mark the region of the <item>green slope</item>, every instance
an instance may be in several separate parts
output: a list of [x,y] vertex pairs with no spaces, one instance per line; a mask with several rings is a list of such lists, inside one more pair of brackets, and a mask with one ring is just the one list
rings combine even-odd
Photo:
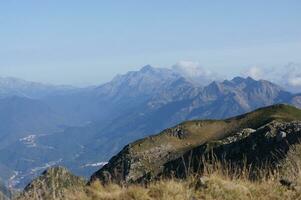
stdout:
[[186,152],[207,142],[221,139],[226,137],[243,129],[248,128],[256,129],[272,121],[281,121],[285,122],[297,120],[301,120],[301,110],[298,109],[292,106],[280,104],[282,105],[275,105],[259,109],[243,115],[223,120],[197,120],[184,122],[172,128],[165,130],[159,134],[142,139],[128,145],[118,154],[111,159],[107,165],[93,175],[91,180],[99,179],[106,181],[112,179],[118,182],[137,182],[142,178],[149,177],[150,179],[161,173],[164,164],[170,161],[178,158]]

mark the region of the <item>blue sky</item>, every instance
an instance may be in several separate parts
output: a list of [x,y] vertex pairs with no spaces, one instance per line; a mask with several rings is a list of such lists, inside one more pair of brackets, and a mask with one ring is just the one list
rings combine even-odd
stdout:
[[120,1],[45,0],[7,1],[2,0],[0,6],[0,76],[13,76],[31,80],[51,83],[83,85],[102,83],[109,80],[118,73],[123,73],[129,70],[135,70],[147,64],[159,67],[169,67],[180,61],[188,61],[197,62],[207,69],[228,76],[239,74],[247,68],[253,66],[262,66],[266,68],[277,66],[283,66],[290,62],[301,63],[301,1],[296,0],[234,1],[186,1],[168,0],[136,1],[132,0]]

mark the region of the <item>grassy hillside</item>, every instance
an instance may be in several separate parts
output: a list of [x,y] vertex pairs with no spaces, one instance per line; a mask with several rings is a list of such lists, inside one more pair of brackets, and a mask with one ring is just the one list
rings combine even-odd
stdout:
[[[209,141],[214,141],[222,139],[246,128],[256,129],[266,124],[275,120],[284,122],[296,120],[301,120],[301,110],[289,105],[283,105],[282,104],[259,109],[253,112],[236,117],[223,120],[197,120],[184,122],[172,128],[164,130],[162,133],[142,139],[128,145],[118,154],[110,160],[109,164],[104,167],[92,176],[92,180],[100,178],[101,180],[112,179],[116,181],[136,182],[146,178],[151,179],[161,173],[163,165],[168,162],[177,159],[186,152]],[[108,178],[107,174],[111,174]]]
[[[157,135],[148,137],[145,139],[140,140],[131,144],[131,150],[137,152],[144,152],[153,147],[157,145],[171,146],[173,148],[178,150],[190,148],[201,144],[210,140],[220,139],[227,136],[236,131],[246,128],[250,128],[255,129],[274,120],[282,121],[286,121],[301,120],[301,110],[289,105],[285,105],[281,104],[259,109],[253,112],[243,115],[237,117],[231,118],[224,120],[199,120],[189,121],[182,123],[174,128],[168,129]],[[182,139],[180,135],[180,134],[183,134]]]

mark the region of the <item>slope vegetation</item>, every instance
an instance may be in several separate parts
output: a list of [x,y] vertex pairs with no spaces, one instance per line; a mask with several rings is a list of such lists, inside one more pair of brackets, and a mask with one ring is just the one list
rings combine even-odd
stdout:
[[[112,181],[119,183],[123,182],[128,183],[150,181],[164,173],[166,173],[166,169],[170,168],[169,163],[182,158],[187,153],[197,148],[210,147],[214,144],[218,143],[222,148],[229,143],[239,141],[242,134],[240,132],[246,130],[250,130],[246,137],[249,138],[253,137],[252,133],[266,125],[273,122],[285,123],[289,123],[297,120],[301,120],[301,111],[294,107],[286,105],[276,105],[259,109],[253,112],[236,117],[223,120],[195,120],[182,123],[172,128],[164,130],[162,133],[142,139],[128,145],[118,154],[111,159],[108,164],[94,174],[91,179],[92,182],[98,179],[105,182]],[[263,145],[267,144],[263,139],[258,136],[259,141],[255,141],[255,145]],[[170,167],[174,170],[180,165],[181,161],[177,161]],[[197,155],[199,157],[203,156],[204,152],[200,151]],[[276,133],[270,138],[277,138]],[[299,128],[297,123],[293,128]]]

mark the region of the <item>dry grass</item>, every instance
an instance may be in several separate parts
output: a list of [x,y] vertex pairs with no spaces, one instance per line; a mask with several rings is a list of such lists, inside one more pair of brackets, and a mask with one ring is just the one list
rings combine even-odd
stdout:
[[287,199],[285,200],[301,199],[301,191],[291,190],[283,186],[279,183],[277,181],[271,180],[252,182],[248,180],[240,179],[231,179],[221,176],[218,174],[213,174],[205,179],[206,184],[199,186],[199,180],[195,178],[191,178],[188,180],[183,181],[177,180],[164,180],[153,183],[146,187],[142,186],[134,185],[127,187],[123,187],[116,185],[110,185],[104,186],[98,182],[96,182],[82,191],[68,191],[67,194],[66,199],[71,200],[146,200],[196,200],[200,199],[213,200],[231,200],[235,199],[242,200],[278,200]]
[[[131,185],[127,187],[113,184],[103,185],[99,182],[95,182],[91,185],[84,188],[71,189],[64,192],[63,198],[59,197],[55,198],[51,196],[46,199],[55,200],[63,199],[70,200],[197,200],[201,199],[212,200],[263,200],[280,200],[284,199],[289,200],[296,200],[301,199],[301,190],[291,189],[281,185],[277,179],[269,178],[270,179],[259,180],[254,182],[243,178],[235,178],[223,175],[219,172],[215,172],[200,179],[196,176],[192,176],[188,179],[184,180],[176,180],[174,179],[157,181],[146,186],[138,185]],[[28,199],[43,200],[46,198],[41,198],[37,197]]]
[[199,176],[191,175],[185,180],[181,180],[171,179],[154,182],[146,186],[138,185],[131,185],[127,187],[111,184],[105,186],[98,182],[94,182],[91,186],[87,186],[84,190],[78,191],[66,191],[66,199],[69,200],[150,200],[198,200],[200,199],[211,200],[280,200],[284,199],[289,200],[296,200],[301,199],[301,189],[295,188],[289,188],[280,184],[279,180],[280,176],[278,172],[273,172],[273,173],[266,169],[262,171],[263,177],[252,182],[249,178],[250,171],[248,167],[244,167],[243,169],[237,170],[221,166],[221,163],[215,163],[215,165],[211,164],[207,165],[201,179]]
[[[292,188],[281,185],[279,179],[281,178],[280,171],[275,171],[271,172],[268,168],[261,169],[261,178],[255,180],[250,180],[251,169],[247,165],[239,169],[235,169],[229,165],[215,161],[206,164],[201,176],[194,174],[190,174],[186,180],[174,179],[162,180],[150,183],[149,185],[134,185],[123,186],[115,184],[104,185],[97,181],[93,182],[90,186],[73,188],[67,190],[63,190],[61,194],[54,197],[50,192],[47,198],[37,195],[20,199],[27,200],[76,200],[203,200],[256,200],[297,200],[301,199],[301,188],[296,187]],[[293,171],[293,167],[300,167],[299,163],[295,162],[290,165],[286,166]],[[294,158],[300,155],[295,155],[297,150],[296,148],[290,156]],[[300,176],[295,176],[295,181],[301,180]]]
[[[301,199],[301,149],[301,145],[292,146],[291,151],[288,152],[286,160],[282,160],[285,163],[284,168],[277,170],[271,170],[267,167],[258,170],[260,173],[255,180],[249,177],[253,172],[251,167],[246,164],[236,168],[232,165],[214,159],[209,162],[202,158],[205,164],[201,174],[189,174],[189,164],[187,167],[188,178],[182,180],[173,178],[169,179],[156,181],[146,185],[142,185],[136,184],[124,186],[113,184],[104,185],[99,182],[95,181],[91,185],[82,187],[71,187],[66,190],[59,189],[60,193],[52,191],[46,188],[42,191],[48,193],[46,196],[37,195],[20,198],[20,200],[111,200],[203,200],[283,200],[297,200]],[[297,184],[292,187],[282,185],[279,180],[285,177]],[[34,194],[39,194],[39,191],[35,191]],[[281,171],[290,172],[287,174]]]
[[132,185],[128,187],[123,187],[116,185],[110,185],[104,186],[98,182],[95,182],[90,186],[85,189],[85,191],[69,191],[68,200],[79,200],[77,199],[86,200],[167,200],[171,199],[176,200],[181,200],[192,199],[194,194],[194,189],[189,187],[188,182],[184,182],[172,180],[167,181],[159,181],[150,185],[146,187],[139,185]]

